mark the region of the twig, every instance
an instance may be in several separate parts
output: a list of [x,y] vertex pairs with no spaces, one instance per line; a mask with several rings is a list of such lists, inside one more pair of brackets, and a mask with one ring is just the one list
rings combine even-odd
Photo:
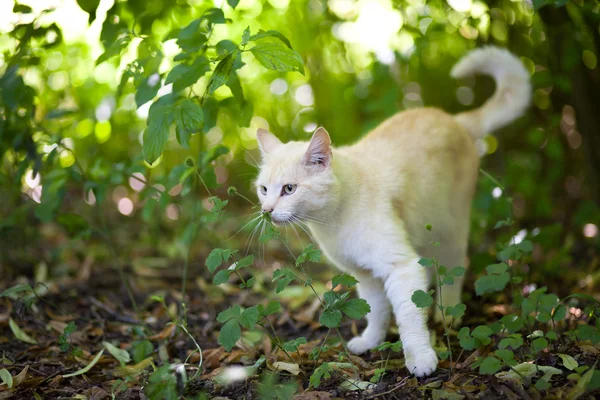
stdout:
[[373,399],[390,394],[394,392],[399,389],[406,384],[406,381],[410,378],[407,376],[399,383],[389,390],[384,392],[375,394],[364,398],[365,400],[369,399]]
[[109,307],[97,299],[89,295],[88,301],[94,305],[100,308],[106,312],[117,320],[122,322],[134,324],[140,324],[139,320],[126,316],[122,315],[113,310]]

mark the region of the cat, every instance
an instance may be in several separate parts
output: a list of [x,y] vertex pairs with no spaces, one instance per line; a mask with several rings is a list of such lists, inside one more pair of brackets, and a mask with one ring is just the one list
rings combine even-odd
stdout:
[[[427,291],[431,278],[427,269],[417,262],[423,257],[436,257],[440,264],[450,269],[465,265],[470,221],[470,208],[475,189],[480,157],[474,141],[522,116],[531,99],[530,75],[519,59],[506,50],[495,47],[484,47],[470,52],[454,66],[450,76],[460,78],[479,73],[491,75],[496,81],[496,92],[481,108],[455,115],[433,108],[422,108],[403,111],[389,118],[355,144],[333,149],[328,132],[320,126],[308,142],[282,142],[270,132],[259,128],[257,135],[262,161],[256,184],[262,212],[268,213],[275,224],[304,222],[326,257],[337,267],[358,279],[358,295],[369,303],[371,310],[366,316],[367,326],[361,335],[350,340],[346,347],[355,354],[365,353],[385,340],[392,312],[397,323],[408,370],[417,377],[428,376],[437,369],[438,359],[430,343],[426,309],[416,307],[411,298],[416,290]],[[437,291],[445,306],[456,305],[461,299],[463,277],[457,277],[454,284]],[[436,320],[442,319],[437,309]]]

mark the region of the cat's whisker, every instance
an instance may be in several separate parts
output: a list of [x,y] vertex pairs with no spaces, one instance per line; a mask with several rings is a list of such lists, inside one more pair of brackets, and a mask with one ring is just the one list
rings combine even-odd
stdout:
[[293,220],[298,223],[298,225],[309,237],[313,242],[315,241],[314,237],[312,235],[309,230],[307,225],[302,221],[296,217],[293,217]]
[[[236,236],[249,225],[256,221],[260,218],[260,215],[257,215],[236,232],[236,233],[227,239],[227,241],[231,240],[232,239]],[[252,215],[254,215],[253,214],[249,214]],[[253,213],[255,214],[257,213]]]
[[336,224],[332,224],[326,221],[302,214],[297,213],[293,215],[301,220],[305,220],[306,221],[324,225],[332,227],[336,227],[340,226]]
[[254,166],[259,172],[260,170],[259,164],[258,162],[250,152],[246,151],[246,154],[251,157],[254,162],[255,163],[251,163],[247,161],[246,161],[248,164]]
[[244,255],[246,256],[251,247],[253,238],[260,227],[264,222],[264,220],[261,220],[253,229],[244,247],[245,247]]
[[261,238],[263,237],[265,228],[267,223],[269,223],[265,220],[263,220],[263,222],[261,231],[258,241],[259,239],[259,261],[261,258],[261,244],[262,246],[262,264],[264,265],[266,264],[265,253],[265,243],[263,240],[261,243]]
[[298,232],[295,227],[294,224],[290,224],[291,227],[299,241],[302,247],[304,247],[304,244],[298,233]]

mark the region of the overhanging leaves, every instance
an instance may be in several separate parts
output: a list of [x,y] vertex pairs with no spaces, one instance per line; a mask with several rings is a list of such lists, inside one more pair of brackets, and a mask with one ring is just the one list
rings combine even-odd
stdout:
[[304,64],[300,55],[295,51],[286,46],[280,41],[268,41],[263,39],[254,46],[250,50],[257,60],[264,66],[269,69],[285,72],[296,71],[304,75]]

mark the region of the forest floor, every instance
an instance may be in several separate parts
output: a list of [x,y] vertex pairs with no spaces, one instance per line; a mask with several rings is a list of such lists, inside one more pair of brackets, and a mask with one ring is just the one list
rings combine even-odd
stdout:
[[[599,360],[600,346],[584,342],[564,341],[551,351],[540,353],[535,362],[540,365],[554,367],[562,373],[553,375],[551,388],[545,392],[534,388],[531,380],[519,381],[481,374],[471,366],[476,359],[490,351],[491,345],[465,354],[458,345],[455,331],[451,331],[454,361],[442,361],[433,376],[417,379],[405,370],[402,353],[389,350],[344,358],[345,362],[316,388],[311,387],[309,379],[317,364],[307,355],[325,341],[331,346],[318,357],[320,361],[340,362],[341,336],[347,340],[357,334],[364,325],[364,321],[344,322],[339,330],[326,337],[329,330],[319,325],[318,306],[303,287],[291,287],[289,293],[281,299],[284,312],[271,319],[278,336],[285,341],[302,336],[308,341],[289,357],[274,346],[270,338],[259,331],[246,334],[229,353],[217,341],[220,325],[216,320],[217,314],[231,304],[250,306],[261,302],[261,296],[229,284],[221,288],[208,285],[202,274],[190,281],[187,299],[187,324],[189,335],[172,322],[180,311],[181,297],[177,271],[139,278],[133,284],[137,306],[135,310],[117,273],[83,265],[76,277],[35,287],[37,292],[43,289],[45,294],[19,300],[0,298],[0,367],[12,373],[12,387],[0,385],[0,399],[85,399],[165,399],[177,392],[187,398],[216,398],[243,399],[264,398],[259,387],[266,384],[259,371],[277,371],[283,384],[293,384],[296,394],[294,399],[406,399],[419,398],[452,399],[474,398],[485,399],[598,398],[600,391],[586,393],[571,378],[558,353],[570,354],[581,365],[594,366]],[[185,372],[164,377],[166,386],[149,396],[144,387],[153,368],[163,363],[185,363]],[[501,316],[502,308],[472,300],[464,325],[474,325]],[[235,365],[257,366],[246,370],[247,379],[227,384],[221,379]],[[445,331],[439,326],[433,330],[439,341]],[[373,377],[384,364],[387,372],[378,379]],[[387,340],[397,341],[397,333],[392,329]],[[156,294],[165,298],[164,303],[152,300]],[[269,388],[280,388],[271,381]]]

